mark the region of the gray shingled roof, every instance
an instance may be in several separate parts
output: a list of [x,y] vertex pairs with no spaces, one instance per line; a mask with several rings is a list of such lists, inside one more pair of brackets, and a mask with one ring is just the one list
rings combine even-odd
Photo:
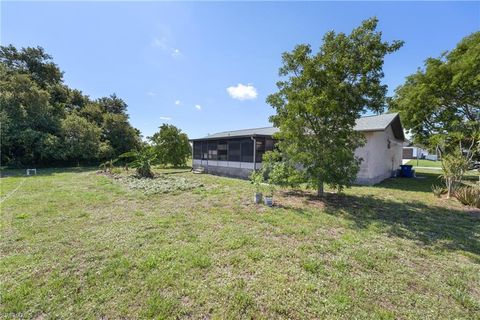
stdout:
[[397,117],[398,113],[387,113],[389,114],[384,114],[372,116],[367,116],[359,118],[354,129],[357,131],[381,131],[385,130],[392,121]]
[[256,135],[257,136],[270,136],[279,131],[279,129],[274,127],[265,127],[261,128],[258,128],[246,129],[230,131],[221,132],[209,135],[203,138],[197,139],[193,139],[195,140],[210,139],[222,138],[235,137],[248,137]]
[[[386,129],[398,115],[398,113],[388,113],[390,114],[385,114],[373,116],[367,116],[359,118],[354,129],[357,131],[382,131]],[[209,135],[205,137],[191,140],[219,139],[237,137],[264,136],[271,136],[275,133],[279,131],[279,129],[274,127],[265,127],[261,128],[255,128],[221,132]],[[400,133],[403,140],[403,132]]]

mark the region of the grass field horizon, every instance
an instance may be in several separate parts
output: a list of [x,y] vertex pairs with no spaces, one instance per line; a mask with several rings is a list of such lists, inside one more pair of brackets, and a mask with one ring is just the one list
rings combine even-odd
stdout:
[[419,170],[417,179],[389,179],[376,186],[354,186],[340,195],[329,193],[323,201],[316,199],[312,190],[279,190],[274,197],[274,208],[253,204],[253,189],[249,181],[206,175],[196,175],[186,170],[173,169],[157,170],[183,185],[169,193],[146,194],[144,190],[97,172],[95,168],[40,169],[38,176],[26,177],[21,170],[3,170],[0,181],[2,237],[0,243],[1,318],[10,319],[96,318],[111,319],[155,318],[160,319],[250,318],[263,319],[278,318],[301,319],[307,318],[436,319],[441,318],[474,319],[480,317],[480,210],[464,207],[454,199],[435,198],[431,192],[431,184],[439,183],[437,173]]

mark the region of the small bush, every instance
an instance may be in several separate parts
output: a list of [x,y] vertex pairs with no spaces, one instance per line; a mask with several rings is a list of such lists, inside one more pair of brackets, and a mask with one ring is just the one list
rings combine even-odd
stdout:
[[122,169],[118,167],[114,167],[111,169],[111,173],[114,174],[120,174],[122,173]]
[[431,189],[432,189],[433,194],[438,198],[440,198],[442,194],[446,193],[446,189],[441,186],[436,185],[432,185]]
[[458,188],[454,191],[454,195],[462,204],[475,207],[480,208],[480,188],[476,187],[464,186],[465,187],[460,187]]

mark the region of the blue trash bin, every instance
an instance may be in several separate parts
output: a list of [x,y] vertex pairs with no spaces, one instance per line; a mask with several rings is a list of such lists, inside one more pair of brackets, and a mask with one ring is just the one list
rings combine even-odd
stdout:
[[406,177],[409,178],[413,177],[412,165],[401,165],[401,172],[400,172],[402,177]]

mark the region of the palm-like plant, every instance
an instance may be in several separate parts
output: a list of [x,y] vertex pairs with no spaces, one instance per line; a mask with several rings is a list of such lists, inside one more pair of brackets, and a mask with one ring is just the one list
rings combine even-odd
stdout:
[[149,178],[153,178],[154,174],[151,168],[155,162],[157,158],[157,154],[153,148],[145,148],[139,151],[133,150],[125,153],[119,156],[119,158],[130,159],[131,161],[127,164],[131,167],[136,168],[137,174],[141,177]]
[[113,168],[114,168],[114,163],[115,163],[120,159],[117,159],[113,160],[109,160],[100,164],[99,166],[103,172],[106,172],[111,173]]

